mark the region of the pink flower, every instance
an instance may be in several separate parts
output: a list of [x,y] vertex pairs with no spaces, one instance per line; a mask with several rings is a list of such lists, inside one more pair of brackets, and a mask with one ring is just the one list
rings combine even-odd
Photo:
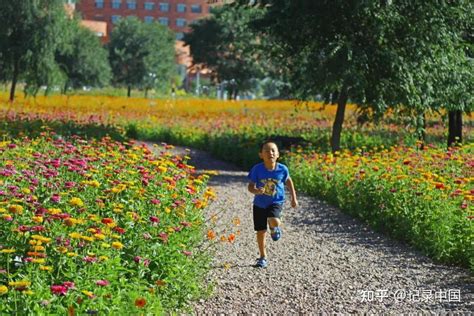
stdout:
[[143,265],[146,267],[148,267],[151,261],[149,259],[145,259],[144,261],[143,259]]
[[144,239],[148,240],[152,238],[152,236],[148,233],[144,233],[143,236]]
[[97,261],[97,259],[98,258],[94,257],[87,256],[83,258],[83,261],[91,263],[93,263]]
[[63,283],[63,287],[64,285],[67,289],[71,289],[75,288],[75,284],[74,282],[66,281],[64,282]]
[[57,203],[60,202],[61,197],[59,197],[61,196],[57,194],[53,194],[50,199],[53,203]]
[[191,256],[192,254],[192,252],[183,250],[182,253],[186,256]]
[[66,295],[68,288],[66,286],[62,285],[52,285],[50,288],[51,292],[56,295]]
[[160,232],[162,233],[158,233],[160,234],[158,235],[160,239],[164,242],[167,242],[168,240],[168,234],[167,234],[163,232]]
[[140,262],[141,258],[140,256],[135,256],[134,259],[135,262],[138,263]]
[[155,198],[151,200],[151,203],[156,205],[160,203],[160,200],[159,200]]
[[105,280],[98,280],[97,282],[96,280],[96,285],[101,286],[106,286],[110,284],[109,281]]
[[154,216],[150,216],[150,218],[149,218],[152,223],[159,223],[159,221],[160,221],[158,217]]

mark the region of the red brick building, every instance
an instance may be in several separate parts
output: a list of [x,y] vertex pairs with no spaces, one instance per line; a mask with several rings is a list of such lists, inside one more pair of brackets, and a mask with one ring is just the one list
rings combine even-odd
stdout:
[[181,39],[184,33],[189,31],[189,25],[195,20],[209,15],[210,9],[213,6],[209,4],[207,0],[81,0],[76,5],[76,9],[80,14],[84,20],[101,21],[107,23],[107,39],[115,22],[121,18],[131,16],[135,16],[144,21],[149,23],[155,21],[167,26],[175,32],[177,40]]

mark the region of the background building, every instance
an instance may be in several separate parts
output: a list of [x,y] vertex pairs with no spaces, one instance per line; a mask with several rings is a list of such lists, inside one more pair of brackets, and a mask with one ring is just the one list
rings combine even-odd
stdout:
[[147,23],[156,21],[168,27],[175,32],[176,38],[178,40],[182,39],[184,33],[189,31],[189,25],[195,20],[209,15],[211,6],[206,0],[81,0],[76,5],[76,9],[84,20],[89,20],[103,22],[107,23],[107,32],[106,37],[108,38],[115,22],[122,18],[130,16],[135,16]]

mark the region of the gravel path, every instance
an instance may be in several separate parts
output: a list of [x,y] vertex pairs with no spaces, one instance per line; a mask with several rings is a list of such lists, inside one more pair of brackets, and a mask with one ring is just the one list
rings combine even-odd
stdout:
[[[460,314],[471,314],[474,310],[474,279],[468,270],[438,264],[409,247],[372,231],[364,224],[344,214],[336,208],[303,194],[298,194],[300,205],[298,209],[292,209],[287,203],[284,207],[282,240],[274,242],[268,237],[267,248],[269,264],[266,269],[253,268],[258,253],[251,213],[252,195],[247,192],[247,171],[241,171],[234,166],[215,159],[203,151],[191,150],[192,164],[199,169],[216,169],[220,174],[211,178],[210,184],[217,193],[218,198],[210,207],[210,214],[223,211],[222,219],[217,224],[227,228],[235,216],[241,219],[240,234],[233,245],[226,244],[219,247],[208,281],[216,286],[213,296],[194,304],[195,314],[262,314],[365,313],[386,314],[415,313],[435,313],[456,312]],[[183,153],[184,149],[177,147],[177,153]]]

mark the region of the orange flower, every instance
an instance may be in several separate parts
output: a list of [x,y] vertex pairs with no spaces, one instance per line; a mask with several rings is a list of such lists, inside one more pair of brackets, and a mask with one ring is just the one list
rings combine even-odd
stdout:
[[229,238],[227,238],[230,243],[233,243],[235,240],[235,236],[236,238],[235,234],[231,233],[228,237]]
[[240,224],[241,223],[239,218],[237,217],[235,217],[232,222],[234,222],[232,223],[236,226],[239,226]]
[[146,304],[146,300],[143,298],[137,298],[135,301],[135,306],[139,308],[143,308]]
[[212,230],[208,230],[207,234],[207,238],[210,240],[214,240],[216,237],[216,233]]
[[157,280],[155,283],[156,285],[161,287],[166,285],[166,282],[163,280]]

